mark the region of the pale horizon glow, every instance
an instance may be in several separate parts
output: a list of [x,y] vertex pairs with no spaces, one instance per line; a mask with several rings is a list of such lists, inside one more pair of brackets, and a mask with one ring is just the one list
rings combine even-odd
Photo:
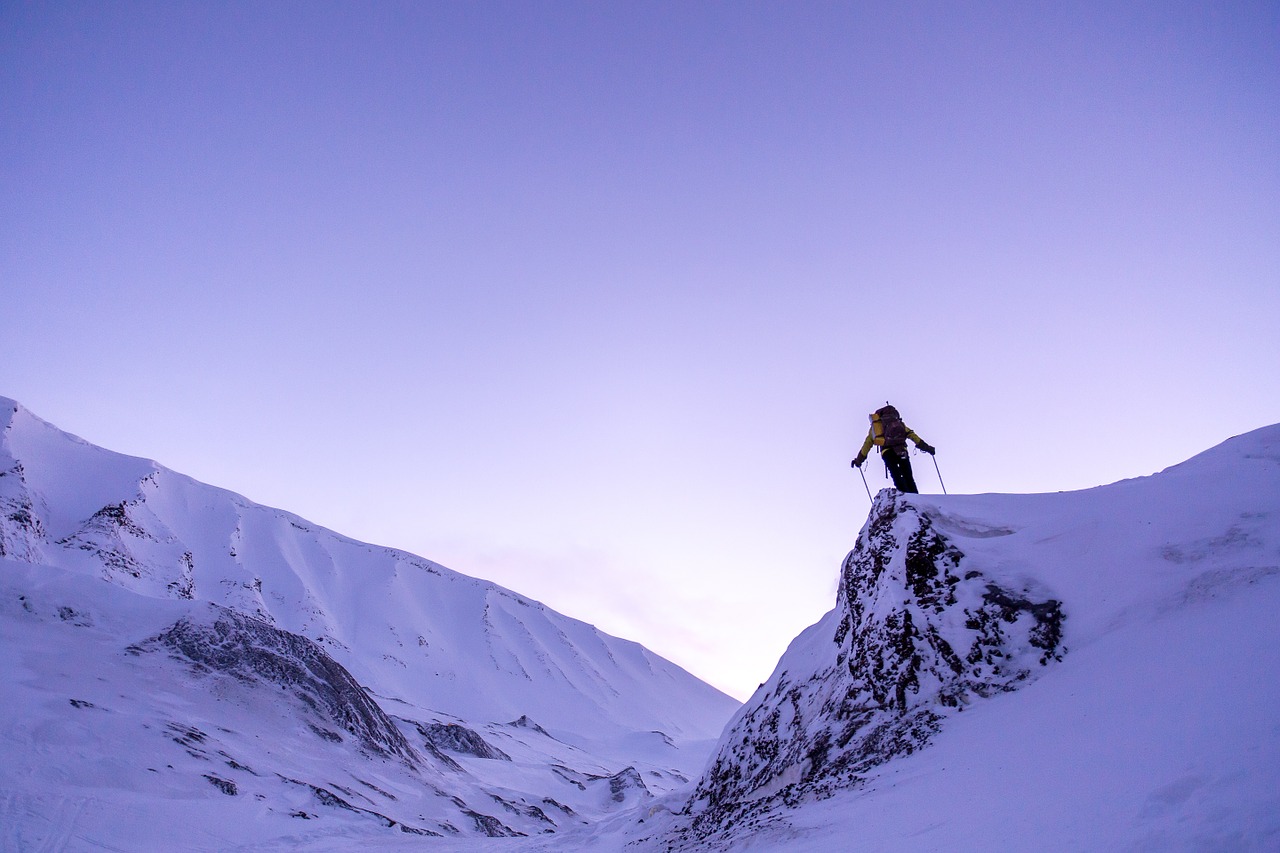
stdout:
[[[888,4],[377,3],[324,5],[10,4],[0,11],[0,293],[0,391],[62,429],[374,543],[396,547],[500,584],[653,650],[740,699],[766,679],[789,641],[834,605],[836,577],[869,505],[852,459],[866,431],[866,413],[889,399],[931,444],[950,492],[1036,492],[1084,488],[1161,470],[1238,433],[1280,421],[1280,9],[1274,3],[988,4],[976,9]],[[914,459],[922,490],[940,491],[928,457]],[[872,491],[886,483],[874,460],[867,472]]]

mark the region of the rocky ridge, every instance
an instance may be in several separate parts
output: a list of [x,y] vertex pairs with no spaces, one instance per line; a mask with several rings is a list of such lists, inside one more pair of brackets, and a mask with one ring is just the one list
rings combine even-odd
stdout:
[[1037,584],[1017,589],[994,581],[957,548],[910,496],[888,489],[879,494],[854,549],[844,561],[836,608],[794,642],[771,677],[729,724],[671,839],[672,847],[704,846],[731,838],[766,820],[775,810],[858,786],[870,769],[924,747],[948,715],[961,712],[970,702],[1017,688],[1063,657],[1063,609],[1059,600]]

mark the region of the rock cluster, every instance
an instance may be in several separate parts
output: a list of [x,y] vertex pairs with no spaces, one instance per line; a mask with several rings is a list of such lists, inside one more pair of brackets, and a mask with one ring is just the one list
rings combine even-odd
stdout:
[[836,609],[793,644],[772,676],[727,728],[713,759],[690,800],[679,838],[698,842],[763,821],[776,806],[829,795],[835,790],[857,786],[872,768],[925,746],[948,714],[960,711],[974,699],[1012,690],[1063,655],[1061,602],[1036,591],[1011,588],[990,578],[939,531],[931,518],[905,495],[887,489],[879,495],[855,547],[844,562]]

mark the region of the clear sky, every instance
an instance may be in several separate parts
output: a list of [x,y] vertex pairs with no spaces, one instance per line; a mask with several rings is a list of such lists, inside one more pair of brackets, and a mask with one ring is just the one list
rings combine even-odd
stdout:
[[[1027,492],[1082,488],[1157,471],[1239,432],[1280,421],[1280,7],[1276,2],[997,3],[515,2],[0,3],[0,391],[67,430],[375,543],[403,548],[506,586],[655,650],[742,699],[767,676],[789,640],[833,605],[838,568],[865,516],[869,500],[849,462],[866,431],[866,413],[889,399],[930,443],[951,492]],[[923,490],[939,491],[931,462],[914,460]]]

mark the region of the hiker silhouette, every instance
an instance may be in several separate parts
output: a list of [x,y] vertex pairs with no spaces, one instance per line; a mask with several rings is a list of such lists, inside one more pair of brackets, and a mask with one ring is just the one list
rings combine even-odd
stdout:
[[923,452],[933,455],[936,449],[922,439],[904,423],[896,408],[888,403],[870,415],[871,425],[866,438],[858,454],[851,462],[851,466],[859,468],[866,460],[873,445],[879,448],[883,460],[896,488],[901,492],[918,493],[911,466],[907,441],[912,441]]

